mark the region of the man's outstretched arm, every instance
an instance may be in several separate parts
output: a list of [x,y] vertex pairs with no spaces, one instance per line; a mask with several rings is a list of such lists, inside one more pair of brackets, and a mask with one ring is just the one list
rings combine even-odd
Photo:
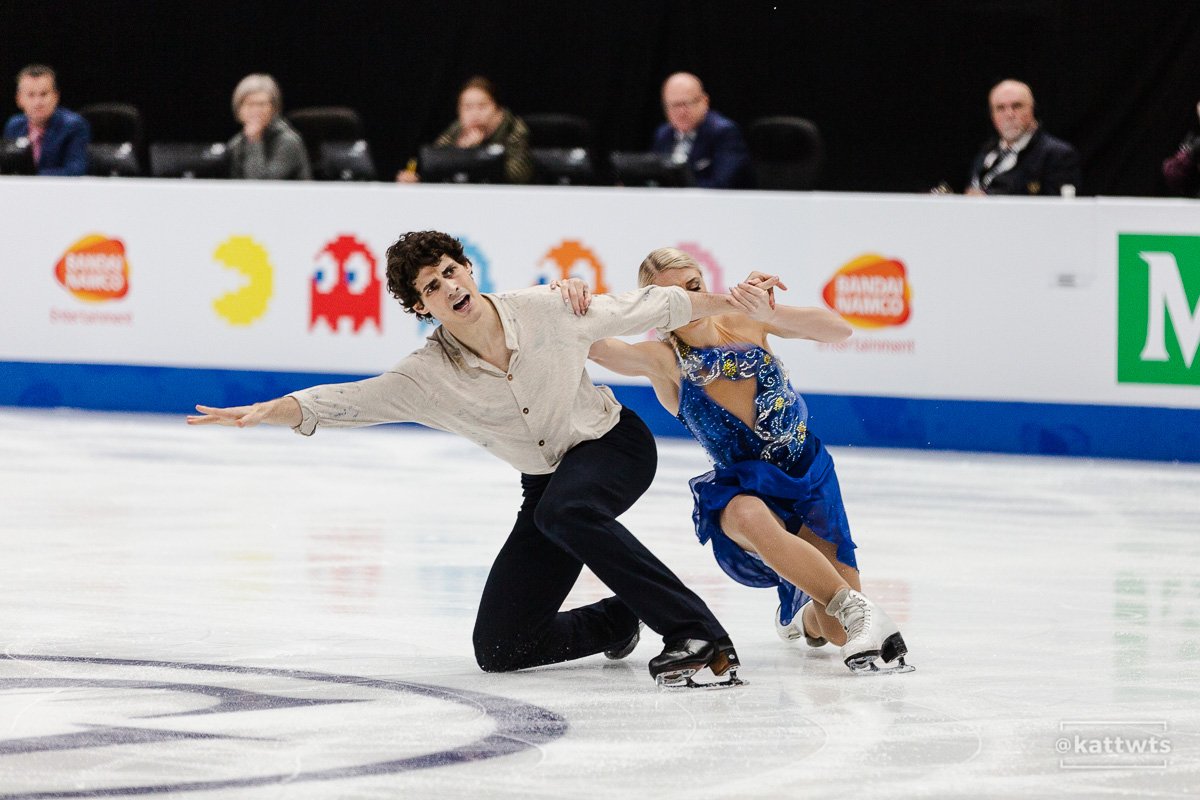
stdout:
[[770,302],[770,290],[779,285],[779,276],[767,276],[753,283],[744,281],[729,290],[730,294],[714,294],[698,292],[686,292],[692,308],[691,321],[726,313],[746,313],[759,304]]
[[287,396],[247,406],[220,408],[197,405],[196,408],[201,414],[187,416],[187,425],[200,425],[215,424],[242,428],[255,426],[260,424],[286,425],[294,428],[302,422],[302,411],[299,403],[294,397]]

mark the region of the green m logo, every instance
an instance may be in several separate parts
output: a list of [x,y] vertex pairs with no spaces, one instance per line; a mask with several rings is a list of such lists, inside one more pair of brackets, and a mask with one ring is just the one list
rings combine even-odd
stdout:
[[1117,378],[1119,383],[1185,384],[1200,385],[1200,263],[1200,236],[1120,234],[1118,238],[1118,263]]

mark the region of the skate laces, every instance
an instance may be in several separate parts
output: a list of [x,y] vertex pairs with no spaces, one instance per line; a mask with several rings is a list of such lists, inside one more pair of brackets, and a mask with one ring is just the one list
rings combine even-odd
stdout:
[[871,620],[871,608],[869,602],[862,595],[852,592],[843,605],[842,613],[844,618],[843,626],[846,631],[849,640],[855,639],[862,635],[870,626]]

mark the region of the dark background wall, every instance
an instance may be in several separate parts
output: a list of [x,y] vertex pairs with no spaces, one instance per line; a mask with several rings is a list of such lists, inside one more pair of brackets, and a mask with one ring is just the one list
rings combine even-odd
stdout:
[[1193,0],[908,0],[835,0],[719,2],[582,2],[470,3],[457,0],[394,2],[107,0],[0,1],[0,75],[11,76],[28,62],[47,62],[58,70],[64,106],[101,101],[128,101],[142,108],[151,140],[224,140],[237,131],[228,104],[233,85],[248,72],[270,71],[282,85],[286,107],[345,103],[362,112],[382,174],[390,175],[453,118],[456,87],[473,73],[489,75],[515,112],[567,111],[591,118],[603,149],[643,149],[662,116],[658,94],[662,79],[674,70],[695,71],[705,82],[715,107],[743,124],[767,114],[796,114],[814,119],[827,139],[828,157],[823,189],[921,192],[943,180],[960,189],[971,157],[991,131],[986,110],[986,91],[998,80],[1013,76],[1032,84],[1045,128],[1077,145],[1083,156],[1086,189],[1092,193],[1142,195],[1163,194],[1158,166],[1195,122],[1200,92],[1200,3]]

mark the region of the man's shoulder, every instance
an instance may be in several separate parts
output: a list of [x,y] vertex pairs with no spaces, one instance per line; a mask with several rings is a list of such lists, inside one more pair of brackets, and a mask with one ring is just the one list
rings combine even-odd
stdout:
[[1043,150],[1049,154],[1057,155],[1076,154],[1076,148],[1068,142],[1051,134],[1044,130],[1039,128],[1031,143],[1031,147]]
[[666,146],[672,146],[674,138],[674,130],[669,123],[662,123],[655,131],[653,142],[655,147]]
[[412,351],[391,368],[390,372],[401,374],[414,379],[427,372],[430,367],[438,365],[449,365],[453,360],[449,352],[450,344],[445,340],[443,328],[439,325],[430,332],[423,344]]
[[707,127],[714,132],[735,131],[740,132],[740,127],[737,123],[715,110],[710,109],[706,115],[702,125]]
[[552,290],[545,284],[539,284],[528,287],[493,293],[489,295],[497,305],[504,309],[519,312],[525,309],[553,307],[556,301],[558,305],[563,305],[558,291]]
[[24,114],[15,114],[8,118],[3,130],[4,138],[14,138],[27,132],[28,128],[26,118]]
[[83,116],[69,109],[60,106],[54,111],[54,116],[64,128],[73,129],[90,129],[90,125]]

